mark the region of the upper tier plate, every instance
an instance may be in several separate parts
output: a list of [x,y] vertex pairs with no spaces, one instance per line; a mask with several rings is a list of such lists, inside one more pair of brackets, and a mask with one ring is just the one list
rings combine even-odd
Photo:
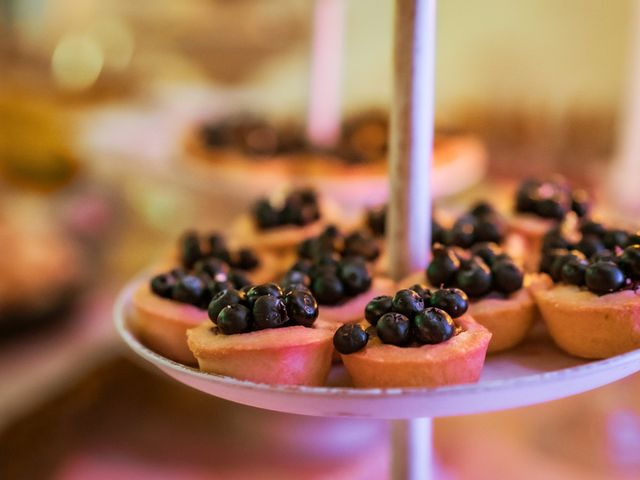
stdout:
[[289,413],[319,416],[400,419],[462,415],[525,406],[566,397],[605,385],[640,371],[640,349],[605,360],[587,361],[568,356],[557,349],[541,331],[525,343],[512,351],[487,357],[480,383],[431,389],[409,388],[385,389],[358,389],[349,387],[349,380],[341,366],[333,369],[328,387],[302,387],[259,384],[206,373],[166,359],[141,344],[131,331],[128,321],[133,293],[139,281],[128,284],[119,296],[114,307],[114,321],[119,334],[134,352],[180,382],[209,394],[246,405]]

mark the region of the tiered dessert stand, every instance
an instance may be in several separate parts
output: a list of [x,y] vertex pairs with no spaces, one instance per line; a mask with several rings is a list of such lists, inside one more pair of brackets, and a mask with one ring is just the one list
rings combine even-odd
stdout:
[[[305,387],[258,384],[203,372],[166,359],[142,345],[131,330],[128,321],[133,293],[140,279],[124,288],[115,306],[115,324],[122,338],[135,353],[181,383],[220,398],[260,408],[295,414],[332,417],[350,417],[393,420],[393,478],[435,479],[431,430],[433,418],[485,412],[524,406],[558,399],[590,390],[621,379],[640,370],[640,349],[601,361],[587,361],[567,356],[555,348],[545,336],[536,336],[514,351],[488,357],[480,381],[476,384],[431,388],[358,389],[350,387],[342,367],[334,367],[327,387]],[[392,115],[390,174],[391,192],[389,211],[388,238],[393,278],[400,279],[410,272],[425,268],[428,253],[431,204],[429,180],[433,125],[433,91],[435,18],[436,0],[396,0],[395,49],[395,96]]]

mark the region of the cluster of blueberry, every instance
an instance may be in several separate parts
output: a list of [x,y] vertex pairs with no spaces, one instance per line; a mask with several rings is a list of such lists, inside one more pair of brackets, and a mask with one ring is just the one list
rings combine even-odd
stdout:
[[223,291],[235,288],[241,288],[249,284],[248,278],[240,271],[231,269],[222,261],[216,258],[206,258],[197,261],[191,270],[179,268],[154,276],[151,280],[150,285],[152,292],[160,297],[195,306],[202,309],[206,309],[214,296]]
[[580,226],[580,240],[573,244],[564,236],[559,228],[552,229],[543,237],[542,255],[540,271],[549,274],[554,282],[563,282],[578,286],[584,286],[593,293],[600,294],[610,293],[627,288],[636,288],[640,278],[640,232],[634,234],[618,229],[607,229],[601,224],[587,219]]
[[249,114],[239,114],[224,118],[215,122],[205,123],[200,130],[200,136],[205,147],[210,148],[234,148],[248,155],[267,156],[301,151],[308,145],[301,130],[290,125],[284,126],[276,126],[259,117]]
[[438,226],[432,229],[432,243],[441,243],[448,246],[455,246],[463,248],[469,248],[477,243],[488,242],[501,243],[504,239],[507,229],[506,223],[502,216],[495,210],[493,206],[485,202],[478,202],[466,213],[457,218],[451,228],[447,229]]
[[320,208],[316,192],[311,189],[298,189],[290,192],[286,197],[281,205],[276,205],[266,198],[258,200],[254,206],[253,211],[255,220],[260,229],[267,229],[285,225],[305,226],[318,220],[321,215]]
[[259,264],[259,260],[254,251],[248,248],[243,248],[233,251],[229,249],[223,236],[216,233],[206,235],[202,237],[195,232],[189,231],[184,234],[180,242],[180,261],[183,267],[187,269],[192,269],[199,261],[214,258],[226,263],[233,269],[238,269],[248,271],[255,269]]
[[340,258],[334,254],[328,254],[315,257],[312,261],[304,258],[298,260],[285,275],[281,283],[285,286],[302,285],[309,288],[319,303],[323,305],[336,305],[350,298],[365,292],[369,289],[372,283],[372,277],[364,259],[360,257],[348,257]]
[[[478,202],[466,213],[458,217],[450,229],[443,228],[437,221],[432,219],[431,229],[432,239],[432,245],[436,243],[467,248],[479,242],[490,242],[501,243],[504,239],[507,229],[506,223],[502,216],[489,204],[485,202]],[[367,210],[366,215],[366,223],[371,232],[377,236],[382,236],[385,232],[387,205]]]
[[229,289],[220,292],[211,301],[208,307],[208,316],[222,334],[228,335],[244,333],[252,331],[299,325],[311,328],[318,316],[318,305],[314,297],[306,287],[299,285],[284,289],[273,282],[254,286],[246,286],[239,290]]
[[430,344],[437,344],[445,341],[456,335],[456,326],[453,320],[464,314],[468,308],[468,298],[464,292],[454,288],[431,291],[417,284],[407,289],[400,290],[393,296],[380,296],[370,300],[365,309],[365,318],[372,326],[365,330],[358,324],[345,324],[335,332],[333,342],[338,353],[347,354],[357,352],[366,346],[370,335],[376,335],[382,343],[403,347]]
[[441,245],[434,246],[432,259],[426,270],[426,275],[431,285],[450,287],[456,287],[464,291],[469,297],[478,298],[493,292],[508,295],[520,289],[523,285],[524,275],[523,271],[508,254],[504,253],[497,244],[489,242],[474,244],[468,252],[455,247],[448,247]]
[[562,177],[547,181],[542,181],[534,179],[529,179],[522,182],[517,191],[516,198],[516,212],[531,213],[544,218],[562,220],[568,212],[572,211],[581,218],[587,215],[590,209],[589,195],[583,190],[572,190]]
[[[294,124],[274,124],[254,114],[242,113],[204,124],[200,129],[199,134],[204,147],[209,149],[222,148],[234,149],[251,156],[268,157],[282,154],[301,153],[307,151],[314,151],[314,147],[310,145],[302,129]],[[388,121],[386,115],[364,114],[351,119],[345,122],[336,146],[319,152],[338,158],[347,163],[357,164],[380,159],[386,154]]]
[[298,245],[297,251],[299,258],[304,259],[313,260],[330,255],[336,255],[340,258],[353,257],[361,257],[368,261],[374,261],[380,254],[380,248],[376,239],[366,232],[358,230],[345,235],[334,224],[326,227],[320,235],[306,239]]

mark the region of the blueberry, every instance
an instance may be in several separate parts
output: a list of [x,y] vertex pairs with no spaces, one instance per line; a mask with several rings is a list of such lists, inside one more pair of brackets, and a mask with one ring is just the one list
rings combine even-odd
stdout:
[[226,290],[235,289],[233,283],[228,280],[210,280],[206,282],[206,287],[208,291],[208,297],[210,297],[209,301],[216,295],[222,291]]
[[577,250],[573,250],[563,255],[557,255],[552,262],[549,273],[554,282],[558,282],[562,280],[562,271],[564,264],[568,261],[573,258],[581,259],[585,259],[585,255],[581,252]]
[[365,332],[359,324],[345,324],[336,330],[333,339],[333,345],[338,352],[342,354],[350,354],[358,351],[364,348],[368,341],[369,336],[366,331]]
[[208,307],[208,315],[212,322],[216,323],[218,316],[222,310],[224,308],[229,305],[234,305],[242,303],[246,300],[246,295],[242,292],[231,289],[229,290],[224,290],[220,292],[215,296],[213,298]]
[[227,270],[228,270],[227,266],[224,262],[219,259],[215,258],[206,258],[197,261],[194,266],[194,272],[196,275],[205,274],[213,279],[217,278],[221,278],[222,275],[226,276]]
[[586,269],[585,276],[585,281],[588,289],[597,294],[602,294],[614,292],[623,287],[625,280],[625,276],[623,272],[615,263],[611,262],[601,261],[591,265]]
[[417,341],[423,344],[437,344],[445,341],[451,338],[455,333],[455,325],[450,315],[442,309],[430,307],[426,309],[414,318],[414,334]]
[[245,270],[252,270],[256,268],[260,263],[258,258],[254,251],[248,248],[242,248],[230,256],[229,264],[234,268]]
[[364,261],[360,258],[349,258],[341,261],[338,267],[337,273],[346,293],[349,295],[354,296],[365,292],[371,287],[372,279],[368,269]]
[[636,244],[637,245],[631,245],[626,247],[623,252],[620,258],[620,265],[627,274],[634,280],[640,280],[640,245]]
[[337,275],[340,260],[338,254],[324,254],[316,258],[309,272],[310,277],[314,278],[315,277],[321,276],[326,274],[331,275]]
[[176,277],[170,273],[165,273],[158,275],[154,276],[151,280],[150,285],[152,292],[159,296],[164,298],[171,299],[172,295],[173,289],[177,281]]
[[177,281],[173,287],[172,292],[172,298],[179,302],[190,304],[196,306],[200,306],[201,304],[202,298],[205,293],[205,283],[199,277],[191,275],[186,275],[177,280]]
[[312,198],[307,196],[307,192],[303,193],[299,191],[296,191],[287,196],[281,215],[284,223],[302,226],[312,223],[320,218],[319,208],[315,197]]
[[561,232],[559,228],[553,228],[545,233],[542,240],[542,251],[545,252],[555,249],[568,249],[570,245],[568,241],[564,237]]
[[234,304],[232,305],[228,305],[221,310],[217,318],[217,327],[223,334],[228,335],[244,333],[249,331],[251,327],[251,313],[248,308],[240,304]]
[[426,274],[430,284],[436,287],[443,285],[450,285],[453,280],[454,280],[460,266],[460,260],[453,254],[452,250],[439,246],[435,246],[433,252],[433,257],[427,268]]
[[379,236],[383,236],[385,233],[385,228],[387,212],[387,206],[383,206],[378,208],[372,209],[367,211],[366,218],[366,222],[368,227],[374,235]]
[[255,327],[259,329],[275,328],[283,326],[289,320],[285,305],[281,299],[271,295],[267,294],[257,297],[254,302],[252,311]]
[[470,209],[469,213],[475,217],[482,217],[497,214],[497,212],[493,206],[489,203],[485,201],[479,201],[474,204]]
[[306,259],[313,260],[321,256],[330,255],[334,252],[335,248],[333,241],[325,238],[317,237],[312,237],[302,241],[297,247],[298,257]]
[[306,274],[300,271],[294,270],[289,270],[284,276],[280,283],[283,288],[287,288],[294,285],[303,285],[309,287],[311,282],[310,277]]
[[303,188],[299,189],[292,193],[293,196],[298,196],[303,203],[309,203],[313,204],[317,203],[318,199],[317,193],[312,188]]
[[590,205],[589,196],[587,192],[583,190],[573,190],[571,198],[571,208],[573,212],[575,212],[578,217],[583,218],[589,213],[590,209]]
[[444,228],[436,220],[432,219],[431,224],[431,244],[440,243],[444,243]]
[[226,242],[223,236],[217,233],[214,233],[207,236],[207,242],[209,249],[208,254],[213,257],[227,261],[229,257]]
[[605,235],[606,231],[605,227],[602,224],[589,219],[581,221],[580,227],[580,231],[582,235],[594,235],[601,238]]
[[227,276],[227,280],[233,284],[236,289],[240,289],[251,284],[249,279],[244,272],[237,270],[233,269],[228,272]]
[[291,270],[298,271],[304,273],[308,275],[310,272],[313,265],[311,261],[307,259],[302,258],[297,260],[290,269]]
[[444,232],[444,236],[445,244],[450,245],[459,246],[463,248],[469,248],[476,240],[475,231],[477,224],[477,220],[472,215],[464,215],[457,219],[452,228]]
[[310,292],[298,291],[289,291],[284,297],[284,302],[289,319],[296,324],[307,327],[311,327],[318,316],[319,311],[317,302]]
[[198,236],[195,232],[188,232],[183,235],[180,244],[180,259],[183,266],[188,269],[192,268],[196,262],[202,258],[203,254]]
[[491,267],[491,271],[493,279],[494,288],[498,291],[505,294],[510,294],[522,288],[524,277],[524,272],[512,261],[502,260],[494,263]]
[[430,298],[432,293],[427,287],[421,284],[415,284],[411,286],[410,285],[409,289],[415,292],[422,298],[425,305],[425,306],[430,302]]
[[584,259],[573,257],[564,263],[561,272],[562,281],[572,285],[581,286],[585,284],[585,276],[589,263]]
[[318,302],[323,305],[334,305],[339,303],[344,297],[345,293],[344,288],[338,277],[332,274],[324,274],[317,277],[312,280],[311,289]]
[[424,301],[420,295],[414,291],[409,289],[405,289],[397,291],[392,300],[392,310],[397,313],[399,313],[409,318],[413,318],[425,308]]
[[337,250],[340,243],[344,241],[342,234],[339,229],[336,225],[331,224],[331,225],[326,226],[322,233],[318,236],[318,240],[322,245],[327,247],[330,250]]
[[576,245],[575,248],[583,253],[587,257],[591,257],[604,250],[605,250],[605,246],[598,236],[591,234],[585,234],[581,239]]
[[626,231],[617,229],[613,229],[611,230],[607,230],[603,238],[603,242],[606,248],[612,250],[616,247],[620,247],[622,248],[627,245],[629,235]]
[[432,293],[430,301],[430,306],[444,311],[449,314],[452,318],[457,318],[463,315],[468,309],[469,304],[467,295],[462,290],[455,288],[451,288],[449,289],[440,289]]
[[377,296],[372,299],[365,307],[365,318],[370,324],[375,326],[382,315],[383,315],[392,311],[392,297],[388,296]]
[[256,222],[259,228],[264,229],[272,228],[278,226],[280,223],[280,212],[272,206],[270,202],[266,199],[260,199],[254,206],[253,210]]
[[256,285],[250,288],[247,292],[247,300],[252,306],[259,297],[267,295],[272,296],[278,298],[282,297],[283,292],[280,286],[275,283],[266,283],[264,284]]
[[378,336],[383,343],[399,346],[403,346],[409,343],[410,339],[410,328],[411,324],[409,318],[399,313],[391,312],[383,315],[379,320],[376,326],[376,331]]
[[380,254],[380,249],[376,241],[373,237],[362,232],[356,231],[344,238],[344,247],[343,256],[359,256],[369,261],[375,260]]
[[475,227],[475,242],[490,242],[501,243],[506,235],[506,225],[500,216],[493,214],[495,215],[489,215],[479,218]]
[[479,257],[483,259],[487,265],[491,265],[496,259],[496,257],[502,253],[502,249],[495,243],[491,242],[483,242],[479,243],[476,243],[470,250],[472,254]]
[[603,249],[589,257],[589,263],[595,263],[599,261],[611,261],[617,264],[617,257],[615,253],[607,249]]
[[535,213],[544,218],[554,219],[561,220],[567,212],[564,206],[559,198],[543,198],[536,202],[535,209]]
[[474,257],[471,261],[463,263],[456,275],[456,285],[470,297],[480,297],[486,294],[491,290],[492,284],[492,276],[489,267],[478,257]]
[[570,251],[564,248],[560,248],[544,252],[543,253],[540,264],[539,269],[540,273],[546,273],[550,275],[552,266],[557,257],[566,256]]
[[535,211],[536,205],[535,191],[541,186],[540,181],[529,179],[522,182],[518,189],[516,196],[516,211],[524,213],[531,213]]

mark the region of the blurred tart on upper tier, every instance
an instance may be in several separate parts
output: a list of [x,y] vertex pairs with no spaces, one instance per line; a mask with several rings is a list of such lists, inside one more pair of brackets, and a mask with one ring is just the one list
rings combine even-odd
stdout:
[[[530,284],[538,283],[536,277],[530,276],[526,277],[521,267],[495,243],[484,242],[474,245],[468,252],[456,247],[447,247],[438,244],[433,247],[433,257],[425,272],[414,274],[404,281],[403,285],[415,284],[412,288],[425,291],[425,296],[430,296],[433,305],[447,304],[456,293],[470,299],[469,313],[480,324],[487,328],[493,334],[488,351],[493,353],[513,348],[525,339],[538,314],[535,303],[529,291]],[[426,282],[432,286],[442,288],[435,294],[430,292],[422,285]]]
[[467,298],[460,292],[454,292],[447,296],[450,302],[434,307],[430,299],[438,295],[438,290],[426,298],[423,291],[405,289],[396,292],[394,296],[378,296],[367,304],[364,314],[366,322],[346,324],[336,329],[333,342],[356,387],[368,388],[423,387],[432,388],[449,385],[477,382],[482,370],[491,334],[487,329],[475,322],[470,315],[465,314],[468,306]]
[[372,297],[389,293],[393,287],[393,282],[389,279],[372,273],[372,264],[379,255],[378,245],[375,239],[365,232],[355,231],[345,235],[337,227],[330,225],[320,235],[306,239],[298,245],[297,252],[298,258],[292,263],[282,279],[282,284],[286,286],[301,284],[309,288],[321,306],[323,322],[345,323],[354,322],[360,319],[365,306]]
[[[360,206],[384,202],[387,196],[388,114],[377,110],[358,114],[346,119],[335,145],[325,148],[312,147],[304,135],[302,128],[291,123],[278,124],[269,122],[252,114],[240,114],[198,125],[186,133],[184,144],[188,163],[202,172],[208,171],[218,179],[223,177],[230,181],[248,182],[247,172],[257,173],[261,179],[272,183],[285,180],[309,184],[351,206]],[[456,192],[478,181],[485,174],[487,159],[486,150],[480,141],[472,135],[453,133],[437,133],[434,142],[432,190],[435,197]]]
[[202,371],[258,383],[288,385],[323,385],[329,372],[333,350],[332,341],[333,331],[317,326],[319,310],[313,295],[305,288],[299,286],[283,290],[277,285],[272,283],[245,287],[241,290],[226,290],[217,295],[210,304],[207,314],[212,322],[206,322],[188,331],[188,344]]
[[[640,347],[640,237],[638,233],[634,234],[618,229],[601,229],[601,237],[596,234],[598,224],[591,221],[583,223],[583,231],[592,232],[584,234],[574,246],[557,231],[555,239],[558,248],[544,251],[541,266],[553,284],[552,288],[533,289],[534,296],[551,336],[559,347],[568,353],[585,358],[605,358],[620,354]],[[559,247],[564,240],[565,248]],[[550,234],[546,239],[551,242]]]

